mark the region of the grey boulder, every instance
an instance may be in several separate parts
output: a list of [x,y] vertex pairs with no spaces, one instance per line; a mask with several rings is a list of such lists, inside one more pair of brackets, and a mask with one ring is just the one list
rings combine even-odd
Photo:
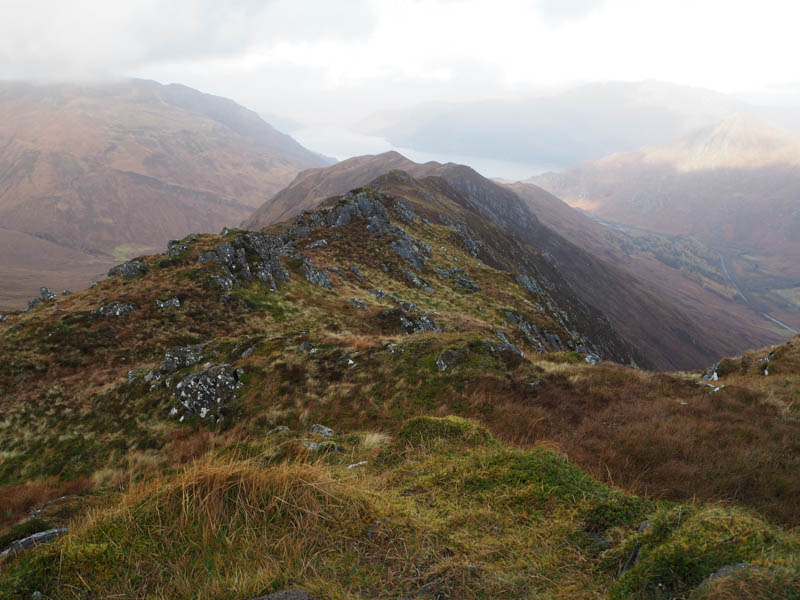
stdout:
[[136,307],[132,304],[128,303],[123,303],[116,301],[114,301],[106,305],[101,306],[91,311],[91,314],[96,316],[111,317],[120,317],[135,311]]
[[213,366],[188,376],[181,380],[174,389],[174,394],[185,410],[181,420],[190,415],[198,415],[201,419],[210,418],[219,418],[221,410],[227,402],[233,399],[236,391],[241,385],[239,381],[240,373],[230,365],[226,364],[218,366]]
[[333,437],[334,432],[331,428],[324,426],[320,424],[314,424],[311,428],[311,433],[320,435],[324,437]]
[[303,273],[306,280],[318,286],[330,288],[331,284],[330,280],[326,272],[322,270],[315,269],[310,259],[304,257],[303,262]]
[[160,371],[165,374],[174,372],[184,367],[193,365],[200,362],[204,357],[200,354],[201,347],[199,344],[191,347],[175,347],[167,351],[163,362],[160,367]]
[[181,306],[180,301],[177,297],[174,297],[163,301],[158,299],[154,300],[157,307],[162,309],[167,308],[178,308]]
[[14,541],[0,553],[0,559],[12,556],[22,551],[42,544],[51,542],[67,533],[67,529],[52,529],[39,532],[25,538]]
[[115,277],[132,278],[144,274],[147,269],[147,265],[140,261],[128,261],[111,268],[108,273],[108,277]]

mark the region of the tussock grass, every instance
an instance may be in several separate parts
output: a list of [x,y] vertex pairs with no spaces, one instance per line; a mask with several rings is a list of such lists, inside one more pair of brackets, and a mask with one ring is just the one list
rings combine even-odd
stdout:
[[[78,523],[64,540],[22,555],[0,569],[0,596],[24,599],[37,589],[52,597],[89,597],[242,598],[292,586],[301,587],[322,598],[395,597],[444,598],[544,597],[553,598],[603,598],[611,591],[618,598],[639,598],[663,587],[679,594],[702,588],[707,577],[730,561],[752,561],[778,576],[751,584],[757,588],[782,586],[795,565],[799,538],[771,526],[748,512],[718,507],[675,507],[630,495],[595,480],[548,446],[523,451],[492,440],[481,426],[459,418],[412,418],[404,430],[424,433],[422,445],[385,446],[377,450],[364,433],[336,438],[343,451],[320,455],[297,452],[276,463],[268,458],[298,437],[290,432],[280,434],[256,451],[204,457],[176,473],[136,484],[115,503],[97,510]],[[642,561],[618,579],[619,565],[635,544],[643,547]],[[599,534],[611,540],[611,548],[603,552],[590,537]],[[345,465],[366,459],[368,464],[353,473]],[[637,529],[646,517],[652,525],[642,534]]]

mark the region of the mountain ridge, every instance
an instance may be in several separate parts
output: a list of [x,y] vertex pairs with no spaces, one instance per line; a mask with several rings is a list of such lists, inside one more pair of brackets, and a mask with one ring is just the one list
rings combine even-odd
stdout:
[[[702,321],[702,315],[691,315],[646,286],[633,274],[617,268],[607,260],[599,260],[588,252],[545,227],[513,191],[491,182],[468,167],[432,162],[421,164],[414,163],[394,152],[373,156],[357,157],[325,169],[303,172],[285,189],[258,209],[251,218],[244,222],[245,227],[255,229],[266,227],[275,219],[315,208],[326,198],[358,185],[368,185],[380,171],[399,167],[418,178],[441,177],[492,221],[497,222],[515,232],[519,239],[542,249],[554,256],[566,278],[584,300],[612,318],[614,326],[632,346],[638,347],[644,342],[651,360],[663,368],[687,368],[712,362],[721,356],[745,349],[743,341],[761,344],[779,339],[763,332],[743,336],[718,333]],[[605,257],[618,259],[620,254]]]

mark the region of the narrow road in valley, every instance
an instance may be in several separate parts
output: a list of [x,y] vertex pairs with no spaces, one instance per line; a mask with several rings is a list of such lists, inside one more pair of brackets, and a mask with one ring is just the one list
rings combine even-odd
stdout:
[[749,306],[751,303],[747,297],[743,293],[737,284],[732,278],[729,273],[726,265],[725,260],[722,254],[718,253],[720,258],[721,264],[722,269],[725,276],[729,283],[736,289],[738,293]]
[[[737,284],[730,275],[727,268],[725,260],[722,254],[718,253],[720,258],[722,270],[729,283],[734,287],[742,298],[748,305],[753,306],[749,299],[744,294]],[[767,313],[762,312],[761,315],[768,320],[789,331],[796,336],[799,332],[793,328],[773,317]]]
[[766,313],[762,313],[762,316],[776,324],[790,331],[796,336],[799,332],[791,327],[782,322],[778,320]]

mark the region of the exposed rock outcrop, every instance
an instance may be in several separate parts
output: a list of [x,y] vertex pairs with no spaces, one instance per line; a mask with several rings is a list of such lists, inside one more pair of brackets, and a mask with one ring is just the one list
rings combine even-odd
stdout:
[[178,308],[181,306],[180,301],[177,297],[174,297],[163,301],[156,298],[155,302],[156,306],[163,309],[166,308]]
[[333,437],[334,431],[330,428],[320,424],[313,424],[310,430],[312,434],[316,434],[325,437]]
[[400,308],[396,308],[383,311],[379,316],[385,328],[390,331],[395,331],[399,330],[408,335],[425,331],[440,333],[442,330],[438,328],[429,313],[418,316]]
[[143,274],[147,271],[147,266],[144,262],[138,261],[127,261],[111,268],[108,272],[108,277],[112,277],[133,278]]
[[111,303],[99,307],[91,311],[92,315],[104,317],[120,317],[135,311],[136,310],[136,306],[130,303],[124,303],[117,301],[112,301]]
[[367,304],[365,301],[357,299],[358,298],[349,298],[349,303],[356,308],[367,309]]
[[190,375],[181,380],[175,387],[174,394],[184,409],[184,413],[180,418],[181,422],[188,416],[195,415],[202,419],[210,419],[217,421],[221,418],[223,409],[228,402],[235,398],[235,392],[241,385],[240,380],[241,370],[236,370],[229,364],[211,367]]
[[330,288],[332,287],[330,280],[325,270],[315,269],[311,260],[307,258],[303,258],[303,273],[306,280],[318,286]]
[[57,528],[39,532],[27,537],[14,541],[0,553],[0,560],[10,557],[24,550],[43,544],[51,542],[66,534],[68,529],[60,528]]
[[211,274],[212,281],[221,291],[229,291],[241,285],[240,280],[249,281],[256,278],[267,283],[272,290],[277,290],[277,284],[289,281],[289,273],[281,264],[280,259],[287,249],[283,238],[262,233],[247,232],[228,242],[219,243],[213,252],[205,252],[198,255],[197,261],[203,263],[214,263],[220,265],[223,274]]
[[181,240],[169,240],[166,255],[171,258],[177,258],[187,251],[193,242],[194,243],[197,239],[197,235],[192,234]]
[[199,363],[204,357],[200,352],[202,348],[201,344],[190,347],[176,347],[172,348],[166,352],[164,360],[159,368],[160,372],[164,374],[172,373],[182,368]]

